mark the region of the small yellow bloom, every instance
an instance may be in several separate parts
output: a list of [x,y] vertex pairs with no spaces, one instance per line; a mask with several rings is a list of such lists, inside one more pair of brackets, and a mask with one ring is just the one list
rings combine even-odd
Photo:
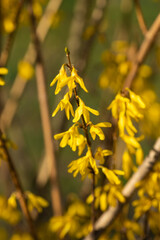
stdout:
[[102,169],[102,171],[112,185],[113,184],[119,185],[121,183],[119,179],[116,175],[116,174],[120,175],[124,175],[124,172],[119,170],[111,170],[105,167],[101,166],[98,167]]
[[81,99],[80,97],[79,99],[79,106],[76,110],[75,112],[75,116],[73,120],[73,122],[78,122],[82,115],[84,116],[84,119],[86,123],[89,123],[90,119],[89,112],[90,112],[95,115],[99,115],[99,112],[98,111],[86,106],[82,100]]
[[81,155],[86,145],[86,139],[83,135],[79,133],[78,128],[78,126],[79,125],[75,124],[71,127],[70,127],[68,131],[60,133],[55,135],[54,138],[57,140],[61,138],[62,138],[62,139],[60,143],[60,147],[64,148],[67,144],[71,147],[72,151],[76,151],[76,150],[78,146],[79,151],[78,155]]
[[74,79],[74,81],[78,83],[82,89],[86,92],[88,92],[88,91],[85,86],[82,78],[78,76],[77,71],[74,67],[72,68],[71,77],[75,78]]
[[[125,203],[125,199],[121,192],[121,187],[120,185],[110,184],[112,183],[108,183],[102,187],[96,187],[95,192],[94,190],[95,200],[95,208],[96,208],[100,207],[101,211],[105,211],[106,210],[108,206],[113,206],[115,207],[117,203],[117,199],[118,200],[123,203],[124,201]],[[86,200],[87,203],[90,204],[92,203],[94,198],[92,193],[91,196],[90,194]]]
[[88,150],[85,156],[71,162],[68,166],[68,172],[71,173],[74,171],[73,176],[76,177],[79,172],[83,177],[87,177],[86,176],[90,171],[91,168],[93,170],[96,175],[97,173],[98,175],[99,171],[96,164],[96,160],[92,157],[92,154],[90,148],[88,148]]
[[100,161],[100,164],[104,164],[105,160],[104,157],[107,156],[111,155],[112,153],[112,151],[108,150],[104,150],[100,147],[98,147],[95,154],[95,159]]
[[69,93],[66,93],[64,97],[57,106],[53,113],[52,112],[52,117],[54,117],[59,110],[63,111],[61,110],[65,109],[66,116],[69,121],[70,117],[70,112],[74,118],[74,111],[72,106],[69,100],[70,99],[69,97]]
[[46,207],[48,207],[48,202],[43,198],[39,196],[37,196],[32,193],[28,191],[26,191],[26,193],[28,200],[28,207],[31,212],[34,208],[37,209],[38,212],[42,212],[42,209]]
[[97,134],[99,136],[100,140],[104,140],[105,138],[105,136],[101,128],[102,127],[110,127],[112,126],[111,123],[107,122],[103,122],[99,123],[95,125],[91,123],[90,125],[89,123],[90,129],[90,133],[94,141],[96,137]]

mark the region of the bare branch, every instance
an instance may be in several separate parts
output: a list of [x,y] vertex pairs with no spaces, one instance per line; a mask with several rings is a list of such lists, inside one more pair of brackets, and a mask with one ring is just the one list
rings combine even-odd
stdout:
[[[17,74],[13,85],[10,91],[10,95],[5,105],[0,117],[1,124],[3,131],[10,126],[15,115],[18,106],[18,102],[22,95],[26,86],[27,82],[25,81]],[[51,17],[57,12],[61,5],[62,1],[63,0],[50,0],[50,1],[47,6],[44,14],[40,21],[36,31],[37,31],[37,35],[38,35],[41,42],[44,41],[45,38],[47,34],[52,23],[51,21]],[[35,62],[36,56],[35,50],[32,43],[30,43],[25,55],[23,59],[24,61],[28,61],[31,65]]]
[[25,217],[28,224],[28,226],[30,230],[30,232],[34,240],[38,240],[38,239],[33,222],[33,221],[30,214],[25,197],[25,195],[22,187],[21,184],[19,177],[14,165],[11,157],[9,153],[4,140],[3,139],[2,134],[3,136],[1,129],[0,130],[0,139],[2,142],[2,146],[4,150],[7,157],[7,162],[8,166],[12,181],[14,185],[17,192],[18,198],[18,200],[20,204],[22,211]]
[[40,41],[38,35],[36,31],[36,19],[33,12],[32,5],[32,0],[30,0],[29,3],[29,10],[31,22],[32,35],[36,53],[36,75],[38,94],[40,109],[41,117],[43,132],[45,146],[47,162],[46,163],[48,166],[48,172],[51,172],[50,176],[51,184],[51,195],[52,205],[54,212],[55,215],[61,215],[62,213],[61,197],[59,188],[57,172],[55,153],[55,151],[53,143],[51,127],[49,109],[46,87],[46,78],[43,59],[41,49]]
[[141,30],[144,36],[146,35],[147,31],[147,27],[145,23],[141,8],[139,1],[140,0],[134,0],[135,4],[136,13],[138,22]]
[[125,90],[126,87],[130,88],[133,81],[137,73],[138,69],[138,68],[140,65],[144,60],[152,45],[160,29],[160,13],[155,20],[151,27],[146,34],[143,42],[142,43],[140,48],[135,57],[134,61],[132,62],[132,66],[130,71],[125,81],[123,86],[123,90]]
[[[129,199],[135,191],[136,189],[136,184],[140,181],[142,180],[149,174],[153,167],[155,163],[156,163],[160,156],[160,136],[155,143],[153,147],[150,151],[148,155],[144,160],[142,164],[138,169],[137,172],[135,172],[127,183],[124,187],[122,191],[123,196],[125,197],[128,202]],[[96,238],[97,239],[100,234],[108,227],[109,227],[116,218],[121,211],[125,203],[121,203],[119,201],[116,207],[109,207],[109,209],[101,215],[99,219],[97,220],[95,224]],[[92,234],[90,234],[83,239],[85,240],[91,240],[93,239]]]

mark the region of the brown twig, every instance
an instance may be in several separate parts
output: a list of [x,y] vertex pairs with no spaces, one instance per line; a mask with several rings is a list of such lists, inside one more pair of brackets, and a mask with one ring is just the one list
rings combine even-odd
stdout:
[[[127,183],[124,187],[122,191],[123,196],[126,198],[126,202],[124,203],[120,203],[119,201],[116,207],[109,207],[109,209],[101,215],[99,219],[97,220],[95,224],[96,238],[97,239],[100,234],[108,227],[111,225],[121,211],[123,207],[130,198],[135,191],[136,189],[136,185],[138,182],[143,180],[149,174],[153,167],[155,163],[156,163],[160,156],[160,136],[156,141],[153,147],[150,151],[148,155],[144,160],[142,164],[138,169],[137,172],[135,172]],[[92,240],[92,235],[90,234],[83,239],[85,240]]]
[[3,50],[0,56],[0,66],[6,66],[8,61],[9,55],[10,54],[13,43],[13,42],[17,28],[19,20],[20,14],[24,4],[25,0],[20,0],[18,3],[17,7],[17,11],[15,15],[15,20],[14,18],[13,23],[15,27],[13,31],[9,34],[7,39]]
[[38,240],[38,239],[33,222],[33,221],[30,214],[25,197],[25,196],[20,180],[17,172],[14,166],[13,162],[6,146],[5,141],[2,136],[4,135],[0,129],[0,139],[2,143],[2,146],[5,152],[7,158],[6,159],[8,166],[12,181],[14,185],[17,192],[18,200],[20,204],[22,211],[25,217],[28,224],[28,226],[30,230],[30,232],[34,240]]
[[34,44],[35,45],[36,55],[36,78],[37,82],[38,96],[39,100],[41,117],[43,132],[45,147],[47,158],[48,169],[51,168],[50,181],[51,179],[51,193],[52,205],[54,212],[55,215],[61,215],[62,213],[62,208],[60,191],[58,181],[56,162],[54,145],[53,144],[52,133],[51,129],[50,118],[47,95],[46,90],[46,79],[44,66],[43,59],[41,51],[40,41],[38,36],[36,32],[36,19],[33,12],[32,5],[32,0],[30,0],[29,3],[29,10],[31,22],[32,35]]
[[[3,131],[10,126],[17,110],[19,102],[18,102],[22,96],[25,88],[27,84],[27,81],[25,81],[21,78],[19,74],[17,74],[13,85],[10,91],[10,94],[8,99],[4,107],[0,117],[1,124]],[[51,23],[51,18],[58,10],[61,5],[62,1],[63,0],[50,0],[47,6],[43,16],[40,21],[36,30],[38,35],[41,42],[44,41],[45,38],[51,26],[52,22]],[[32,43],[30,43],[23,59],[24,61],[28,61],[31,65],[35,62],[36,56],[35,50]]]
[[136,55],[134,61],[132,62],[132,66],[130,71],[124,83],[123,88],[123,92],[127,87],[130,88],[135,77],[137,73],[138,69],[138,68],[144,60],[152,45],[160,29],[160,13],[155,20],[151,27],[147,32],[139,50]]
[[138,22],[141,30],[144,36],[146,35],[147,31],[147,27],[145,23],[141,8],[139,1],[140,0],[134,0],[135,4],[135,8]]

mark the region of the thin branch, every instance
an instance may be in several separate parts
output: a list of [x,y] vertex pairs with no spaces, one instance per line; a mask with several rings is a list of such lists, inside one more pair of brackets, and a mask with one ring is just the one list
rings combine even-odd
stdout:
[[14,37],[15,37],[15,33],[16,33],[19,21],[20,14],[24,4],[25,0],[20,0],[18,3],[17,9],[16,9],[17,11],[15,15],[15,20],[14,18],[13,23],[15,27],[13,31],[9,34],[7,39],[3,50],[0,57],[0,66],[6,66],[8,61],[9,55],[10,54],[13,43]]
[[[27,84],[27,81],[25,81],[17,74],[13,85],[10,91],[10,95],[4,107],[0,117],[0,120],[3,131],[10,126],[17,110],[19,102],[18,102],[22,96],[25,88]],[[43,42],[51,26],[52,22],[51,23],[51,18],[59,9],[63,0],[50,0],[50,1],[47,6],[43,16],[40,21],[37,28],[36,32],[39,37],[40,41]],[[34,64],[36,57],[35,49],[34,48],[32,43],[30,43],[25,55],[23,59],[24,61],[28,61],[30,64]]]
[[108,0],[96,0],[95,8],[94,8],[91,16],[90,23],[94,30],[94,32],[90,38],[88,40],[84,41],[82,48],[80,57],[79,58],[78,67],[79,65],[79,71],[82,73],[80,74],[84,74],[84,73],[86,69],[90,54],[92,47],[98,32],[100,25],[101,24],[104,17],[104,14],[107,6]]
[[124,91],[126,87],[130,88],[135,77],[137,73],[138,69],[138,68],[144,60],[152,45],[160,29],[160,13],[155,20],[151,27],[146,34],[145,37],[144,41],[142,43],[140,48],[135,57],[134,61],[132,62],[132,66],[130,71],[124,83],[123,87],[123,91]]
[[8,166],[12,181],[14,185],[17,192],[18,200],[20,204],[22,211],[25,217],[28,224],[28,226],[30,230],[30,232],[34,240],[38,240],[38,239],[33,222],[33,221],[30,214],[25,197],[25,196],[20,180],[17,172],[14,166],[13,161],[9,153],[4,140],[2,136],[3,134],[1,130],[0,131],[0,139],[2,142],[2,146],[5,152],[7,159],[6,159]]
[[[150,151],[148,155],[144,160],[142,164],[138,169],[137,172],[135,172],[127,183],[124,187],[122,191],[123,196],[127,199],[125,200],[128,201],[136,189],[136,185],[138,182],[143,180],[149,174],[153,167],[155,163],[156,163],[160,156],[160,136],[156,141],[153,147]],[[95,224],[96,238],[97,239],[100,234],[108,227],[111,225],[121,211],[125,203],[121,203],[119,201],[116,207],[109,207],[109,209],[101,215],[99,219],[97,220]],[[85,240],[92,240],[92,234],[90,234],[83,239]]]
[[135,4],[135,8],[138,22],[141,30],[144,36],[146,35],[147,31],[147,27],[145,23],[143,15],[139,1],[140,0],[134,0]]
[[36,76],[37,84],[38,96],[39,100],[41,117],[43,132],[45,147],[47,158],[48,172],[51,169],[50,179],[51,183],[51,194],[52,206],[55,215],[61,215],[62,213],[62,204],[58,181],[57,170],[55,154],[55,151],[53,143],[51,127],[48,101],[47,97],[46,84],[46,79],[44,65],[41,49],[40,41],[38,35],[36,31],[36,19],[33,12],[32,5],[32,0],[30,0],[29,3],[29,10],[31,22],[32,35],[36,53]]

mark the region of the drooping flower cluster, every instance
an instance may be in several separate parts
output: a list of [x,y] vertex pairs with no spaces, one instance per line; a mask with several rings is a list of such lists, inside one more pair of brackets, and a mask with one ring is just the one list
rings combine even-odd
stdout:
[[67,233],[68,234],[69,234],[71,238],[73,238],[80,239],[88,234],[92,229],[92,227],[90,219],[90,208],[80,200],[79,199],[74,197],[66,212],[63,216],[58,216],[51,218],[49,225],[49,229],[54,232],[59,232],[59,237],[63,239]]
[[[91,113],[97,116],[99,115],[99,111],[87,106],[77,93],[77,86],[81,87],[85,92],[89,92],[86,87],[82,78],[78,76],[76,69],[74,67],[67,64],[63,64],[58,74],[51,83],[52,87],[56,82],[55,94],[57,94],[66,86],[68,90],[53,112],[52,116],[55,116],[59,110],[65,110],[65,113],[68,120],[72,114],[73,119],[72,120],[73,124],[67,131],[53,135],[56,140],[61,139],[60,143],[60,147],[65,148],[67,145],[74,151],[78,150],[78,154],[79,158],[70,162],[68,166],[68,172],[73,174],[75,178],[79,173],[83,179],[88,176],[94,179],[101,173],[106,177],[107,183],[104,192],[102,189],[102,197],[99,195],[96,196],[98,186],[90,196],[90,200],[86,203],[90,203],[97,198],[97,203],[104,210],[110,205],[117,205],[117,198],[123,203],[125,200],[119,189],[121,182],[117,175],[123,175],[124,173],[119,170],[110,170],[105,165],[105,157],[112,155],[111,151],[98,146],[94,152],[91,147],[91,138],[93,141],[97,138],[102,141],[105,140],[105,135],[102,128],[112,127],[109,122],[102,122],[95,124],[91,121],[90,114]],[[84,213],[80,220],[78,216],[79,215],[78,208],[81,209],[82,205],[79,205],[71,204],[64,216],[51,218],[50,227],[51,231],[58,232],[60,233],[60,238],[63,238],[67,234],[76,238],[80,238],[86,235],[93,227],[91,224],[90,213],[86,219],[86,213],[87,205],[83,203],[84,204],[83,209],[86,209],[80,212],[85,212]],[[75,110],[72,105],[72,98],[74,97],[78,107]],[[71,74],[67,74],[66,68],[69,68]],[[105,202],[106,198],[110,199]],[[105,203],[101,203],[103,199]],[[76,211],[72,209],[76,209]]]
[[[111,154],[111,151],[107,150],[103,150],[99,148],[95,153],[95,155],[93,155],[90,144],[89,136],[89,132],[94,141],[97,135],[100,140],[104,140],[105,136],[102,129],[104,127],[111,127],[111,124],[107,122],[102,122],[94,125],[90,120],[90,113],[91,113],[97,116],[100,115],[98,111],[85,105],[84,101],[77,95],[76,90],[77,84],[86,92],[88,92],[87,88],[86,88],[83,80],[77,73],[76,68],[72,67],[70,76],[67,75],[66,69],[65,69],[67,65],[63,64],[60,70],[58,75],[54,78],[50,85],[52,86],[57,83],[55,91],[55,94],[57,94],[61,91],[63,87],[67,86],[68,90],[62,99],[53,112],[52,116],[55,116],[59,110],[65,110],[66,115],[67,119],[70,119],[70,115],[74,116],[73,117],[73,125],[66,131],[55,135],[54,138],[57,140],[61,138],[60,147],[65,147],[68,145],[71,147],[72,151],[76,151],[78,148],[78,155],[80,156],[84,152],[87,146],[87,150],[84,156],[78,159],[71,162],[68,167],[69,167],[68,172],[73,173],[74,178],[79,172],[82,177],[86,177],[93,170],[94,174],[98,174],[100,168],[104,169],[100,166],[101,162],[97,156],[99,155],[103,158]],[[71,99],[73,96],[73,92],[77,103],[77,107],[75,112],[71,103]],[[81,133],[81,129],[83,129],[83,134]],[[113,172],[113,177],[116,177]]]
[[138,131],[133,123],[137,122],[143,118],[143,109],[145,109],[145,105],[140,96],[136,95],[132,90],[126,89],[125,96],[124,96],[120,93],[118,93],[114,100],[112,102],[107,109],[111,109],[113,117],[117,119],[118,123],[119,135],[126,144],[127,148],[124,153],[123,156],[123,169],[125,173],[125,177],[127,178],[130,176],[131,172],[132,171],[136,169],[133,162],[132,156],[135,155],[137,165],[141,164],[143,157],[143,152],[141,146],[139,142],[143,137],[143,136],[138,137],[136,136]]

